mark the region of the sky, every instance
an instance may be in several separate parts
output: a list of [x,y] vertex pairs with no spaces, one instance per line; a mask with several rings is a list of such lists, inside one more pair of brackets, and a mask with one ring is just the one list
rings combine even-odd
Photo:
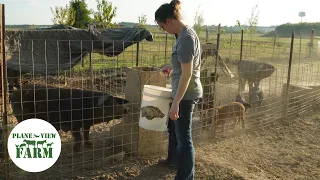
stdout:
[[[191,26],[194,22],[194,18],[197,11],[203,12],[204,24],[209,25],[213,25],[230,26],[236,25],[236,20],[239,20],[243,25],[251,15],[251,10],[254,5],[258,3],[259,17],[258,26],[264,26],[279,25],[285,23],[297,23],[301,21],[301,19],[298,15],[300,11],[304,11],[306,15],[302,20],[305,22],[320,22],[319,0],[306,0],[302,1],[282,0],[245,0],[241,1],[237,0],[181,0],[182,16],[185,23]],[[5,4],[5,20],[7,25],[22,24],[47,25],[51,25],[53,16],[50,7],[61,6],[68,4],[69,0],[0,0],[1,3]],[[109,0],[112,4],[118,8],[114,22],[138,22],[138,16],[145,14],[147,17],[147,24],[154,24],[154,13],[161,4],[171,1],[157,0]],[[85,0],[89,8],[96,9],[96,0]]]

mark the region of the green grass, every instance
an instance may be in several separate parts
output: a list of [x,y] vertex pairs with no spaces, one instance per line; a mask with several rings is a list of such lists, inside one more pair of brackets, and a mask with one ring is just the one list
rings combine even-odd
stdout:
[[[274,38],[261,37],[261,35],[257,35],[252,38],[252,42],[249,37],[244,35],[243,52],[243,59],[251,59],[267,61],[271,61],[277,63],[288,63],[290,52],[290,48],[291,38],[277,38],[274,44]],[[144,41],[140,43],[140,47],[138,59],[139,61],[139,66],[159,66],[170,62],[170,56],[172,51],[172,47],[175,41],[173,35],[167,35],[167,44],[166,41],[166,35],[162,33],[158,32],[154,33],[154,42],[148,42]],[[105,68],[110,68],[128,67],[136,66],[137,48],[137,44],[129,47],[121,54],[117,57],[108,57],[93,53],[92,58],[93,66],[94,70]],[[240,59],[240,46],[241,48],[240,34],[233,34],[231,40],[231,34],[222,34],[220,37],[220,41],[219,52],[225,60],[229,60],[231,61]],[[300,51],[300,39],[296,37],[294,44],[294,49],[293,58],[298,59],[300,53],[300,59],[305,60],[309,53],[309,48],[308,44],[310,39],[301,39],[301,54]],[[78,65],[74,70],[88,70],[88,55],[85,59],[85,67],[83,68]],[[209,42],[216,43],[217,41],[217,34],[210,34],[209,38]],[[201,43],[205,43],[205,37],[200,35],[200,39]],[[313,49],[313,56],[314,54],[316,49]]]
[[[263,37],[263,34],[257,34],[251,38],[248,34],[244,34],[242,57],[244,59],[260,60],[275,63],[288,64],[290,49],[291,38],[276,38],[276,42],[274,37]],[[140,66],[160,66],[170,62],[170,58],[173,44],[175,43],[174,35],[166,34],[156,27],[148,30],[153,33],[154,42],[143,41],[139,43],[138,64]],[[137,56],[137,44],[130,46],[122,53],[116,57],[107,57],[93,52],[91,57],[93,69],[95,71],[112,68],[129,67],[136,66]],[[225,61],[235,61],[240,59],[241,36],[239,32],[238,34],[220,34],[219,52]],[[301,39],[301,51],[300,48],[300,40],[297,36],[294,41],[294,52],[293,54],[294,62],[302,61],[309,61],[311,58],[307,58],[309,54],[309,45],[310,39]],[[84,58],[85,63],[83,68],[81,63],[72,69],[73,73],[89,71],[89,55]],[[209,33],[208,42],[216,44],[217,42],[217,34]],[[199,39],[203,45],[206,42],[205,31],[200,33]],[[313,48],[312,53],[313,57],[315,57],[316,48]],[[314,47],[317,47],[317,40]]]

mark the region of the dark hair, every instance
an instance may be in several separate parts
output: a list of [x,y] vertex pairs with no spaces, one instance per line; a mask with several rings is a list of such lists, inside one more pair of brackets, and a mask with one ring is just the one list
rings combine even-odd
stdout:
[[180,10],[180,1],[178,0],[173,0],[169,3],[162,4],[156,11],[155,14],[155,20],[158,21],[165,23],[166,21],[166,19],[175,19],[179,20],[181,19]]

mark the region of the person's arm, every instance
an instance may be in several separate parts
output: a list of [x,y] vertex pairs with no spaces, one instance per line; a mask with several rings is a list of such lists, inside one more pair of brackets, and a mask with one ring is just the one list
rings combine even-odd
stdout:
[[182,73],[180,78],[178,87],[176,95],[173,100],[173,103],[175,103],[179,104],[183,97],[186,91],[190,81],[192,75],[193,67],[193,61],[195,49],[194,46],[194,39],[190,36],[185,36],[180,39],[179,46],[177,50],[178,60],[181,64]]
[[174,98],[173,103],[175,103],[179,104],[183,97],[186,91],[190,81],[192,74],[193,63],[192,62],[190,63],[181,63],[182,73],[179,82],[176,95]]

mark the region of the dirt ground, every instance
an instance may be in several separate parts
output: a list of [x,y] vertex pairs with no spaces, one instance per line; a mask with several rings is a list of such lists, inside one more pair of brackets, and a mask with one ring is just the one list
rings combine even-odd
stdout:
[[[243,134],[214,141],[204,140],[200,144],[196,144],[196,166],[195,179],[244,179],[248,180],[255,179],[286,179],[290,180],[301,179],[320,179],[320,115],[318,114],[320,105],[311,112],[295,119],[291,119],[289,124],[281,125],[278,123],[274,123],[270,126],[249,131]],[[175,174],[175,169],[158,166],[156,162],[160,156],[145,159],[125,157],[123,162],[107,165],[103,168],[92,169],[83,171],[74,168],[73,177],[67,171],[63,179],[87,179],[98,180],[102,179],[117,180],[127,179],[144,180],[166,180],[173,179]],[[52,170],[51,175],[59,176],[61,173]]]
[[[232,179],[241,179],[245,180],[258,179],[279,179],[290,180],[301,179],[312,180],[320,179],[320,114],[319,116],[320,105],[311,112],[295,119],[291,119],[289,124],[283,125],[275,123],[270,126],[253,130],[243,134],[214,141],[203,140],[201,144],[196,144],[196,166],[195,179],[223,179],[227,180]],[[145,159],[125,157],[123,162],[117,163],[113,165],[106,165],[102,168],[92,170],[80,171],[75,168],[73,174],[73,178],[68,172],[63,179],[87,179],[98,180],[102,179],[117,180],[127,179],[144,180],[166,180],[173,179],[175,174],[175,168],[159,167],[156,163],[159,157]],[[59,176],[61,173],[52,171],[52,175]]]
[[[288,124],[282,125],[276,122],[267,128],[262,128],[232,137],[225,139],[221,139],[215,142],[208,140],[196,145],[196,166],[195,179],[266,179],[286,179],[290,180],[299,179],[320,179],[320,115],[314,114],[319,111],[320,105],[309,114],[315,113],[306,117],[302,117],[290,120]],[[161,179],[166,180],[173,179],[175,174],[175,169],[171,168],[158,166],[156,162],[159,157],[154,157],[150,159],[125,158],[123,163],[116,164],[97,170],[93,173],[82,175],[83,172],[74,172],[74,179],[90,179],[94,180],[107,179],[113,180],[118,179],[138,179],[149,180]]]
[[[254,131],[231,138],[226,139],[215,142],[208,142],[196,145],[196,168],[195,179],[291,179],[320,179],[320,116],[315,114],[308,117],[298,118],[294,120],[290,120],[290,124],[282,125],[275,123],[271,126],[267,128]],[[175,173],[175,169],[161,167],[156,164],[157,158],[149,160],[128,160],[120,165],[111,166],[100,172],[89,177],[78,176],[78,179],[160,179],[173,179]],[[315,111],[319,111],[318,107]]]
[[[196,143],[196,167],[195,179],[243,179],[247,180],[281,179],[287,180],[304,179],[320,179],[320,113],[319,115],[320,105],[311,109],[306,113],[294,119],[290,119],[288,124],[283,125],[274,121],[273,117],[267,118],[268,122],[274,122],[267,125],[269,126],[255,126],[245,133],[241,133],[230,137],[211,140],[206,140],[202,139],[200,143]],[[87,179],[98,180],[102,179],[117,180],[127,179],[156,180],[168,180],[174,178],[175,172],[174,168],[161,167],[156,164],[159,156],[146,159],[125,157],[123,161],[112,165],[106,165],[102,168],[87,169],[83,160],[90,161],[97,159],[101,159],[102,154],[106,156],[111,154],[100,153],[102,147],[89,156],[85,155],[81,158],[71,158],[69,164],[65,164],[55,169],[50,172],[50,176],[58,176],[63,175],[62,179]],[[118,84],[123,84],[122,78],[118,78],[117,81],[108,82],[117,88]],[[96,133],[100,139],[108,135],[104,133]],[[105,129],[97,131],[104,132],[108,130],[108,126],[104,125]],[[70,136],[63,137],[66,141],[70,141]],[[71,163],[77,163],[77,167],[71,167]],[[114,153],[121,152],[121,149],[112,151]],[[104,87],[105,85],[101,83],[94,83]],[[71,146],[63,150],[68,152]],[[104,144],[109,143],[109,140],[104,140]],[[77,84],[81,85],[73,80],[73,85]],[[94,87],[97,90],[102,87]],[[62,85],[60,82],[56,85]],[[68,171],[72,168],[72,172]],[[231,87],[231,84],[226,87]],[[163,156],[167,155],[164,152]],[[99,80],[98,77],[95,81]]]

